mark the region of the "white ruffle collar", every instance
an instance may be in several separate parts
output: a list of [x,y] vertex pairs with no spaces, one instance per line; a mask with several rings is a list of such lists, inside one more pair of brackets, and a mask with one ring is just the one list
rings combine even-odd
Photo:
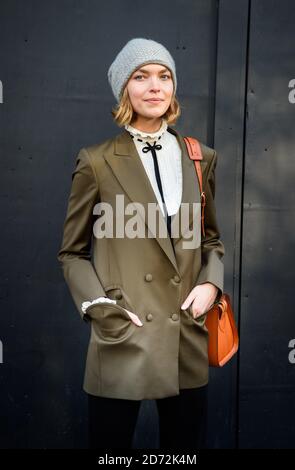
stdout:
[[124,126],[127,131],[132,135],[137,138],[139,138],[138,137],[147,141],[153,141],[159,139],[164,133],[167,129],[168,125],[166,120],[164,119],[163,118],[162,123],[160,129],[157,131],[152,133],[148,133],[140,130],[130,125],[126,125]]

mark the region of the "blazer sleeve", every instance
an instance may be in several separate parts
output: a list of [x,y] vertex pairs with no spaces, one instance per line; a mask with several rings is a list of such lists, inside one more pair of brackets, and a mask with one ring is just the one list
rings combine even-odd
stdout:
[[204,219],[205,236],[201,240],[202,267],[197,280],[197,285],[207,282],[213,283],[219,290],[216,299],[218,301],[223,292],[224,284],[224,266],[221,260],[225,252],[224,246],[220,238],[220,234],[217,222],[215,204],[214,200],[215,196],[215,172],[217,161],[217,154],[215,150],[214,152],[208,172],[207,180],[204,188],[206,200]]
[[76,161],[76,166],[72,174],[72,183],[68,203],[67,211],[63,227],[63,235],[62,244],[57,257],[62,269],[64,277],[76,306],[82,318],[85,316],[82,310],[82,303],[85,301],[91,301],[101,296],[107,296],[98,277],[91,261],[91,252],[93,233],[93,225],[94,221],[93,208],[100,199],[98,183],[87,150],[83,148],[79,151]]

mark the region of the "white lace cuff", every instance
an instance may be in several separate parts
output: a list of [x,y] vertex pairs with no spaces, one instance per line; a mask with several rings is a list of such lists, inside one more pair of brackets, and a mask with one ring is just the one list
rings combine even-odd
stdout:
[[81,308],[84,314],[85,312],[86,314],[86,309],[91,305],[93,304],[105,302],[110,303],[116,304],[116,300],[113,300],[106,297],[100,297],[96,299],[95,299],[92,301],[87,301],[83,302]]

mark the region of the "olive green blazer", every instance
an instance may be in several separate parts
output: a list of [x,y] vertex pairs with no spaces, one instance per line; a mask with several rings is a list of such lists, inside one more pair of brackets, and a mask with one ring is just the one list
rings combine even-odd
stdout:
[[[100,202],[107,202],[115,209],[116,195],[124,195],[124,204],[141,203],[146,210],[149,202],[157,203],[156,197],[130,134],[125,130],[121,133],[101,143],[81,149],[77,156],[63,229],[63,239],[58,255],[64,277],[76,306],[82,318],[89,321],[91,331],[87,355],[83,389],[88,393],[99,396],[139,400],[160,398],[179,394],[179,389],[198,387],[208,383],[208,357],[207,350],[208,332],[205,325],[206,313],[195,320],[190,309],[183,311],[180,307],[193,287],[204,282],[211,282],[219,288],[219,296],[223,291],[224,268],[221,259],[224,254],[224,246],[220,239],[214,202],[215,190],[215,171],[217,155],[215,150],[201,143],[203,184],[206,195],[205,224],[206,235],[197,247],[184,250],[183,237],[192,226],[194,214],[190,211],[186,229],[171,241],[166,227],[166,237],[160,237],[159,233],[143,238],[130,238],[126,236],[109,238],[99,238],[92,232],[99,215],[93,213],[94,206]],[[175,135],[181,147],[183,184],[182,203],[200,203],[200,194],[194,162],[190,160],[183,137],[174,128],[168,127],[170,131]],[[100,296],[106,296],[117,301],[117,305],[104,303],[90,306],[85,317],[81,309],[82,302],[95,299]],[[143,323],[143,327],[135,326],[123,307],[137,314]],[[197,222],[197,230],[201,233],[200,215]]]

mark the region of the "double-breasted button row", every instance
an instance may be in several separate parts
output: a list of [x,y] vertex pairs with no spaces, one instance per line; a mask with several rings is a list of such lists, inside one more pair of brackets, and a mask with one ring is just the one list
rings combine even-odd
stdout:
[[[153,277],[151,273],[147,273],[145,276],[145,280],[148,282],[151,282],[153,279]],[[177,275],[175,275],[170,279],[176,283],[180,283],[181,280],[179,276]]]
[[[173,313],[172,315],[171,313],[171,318],[173,321],[177,321],[179,319],[179,315],[177,313]],[[153,315],[152,313],[148,313],[146,316],[147,321],[152,321],[153,319]]]

